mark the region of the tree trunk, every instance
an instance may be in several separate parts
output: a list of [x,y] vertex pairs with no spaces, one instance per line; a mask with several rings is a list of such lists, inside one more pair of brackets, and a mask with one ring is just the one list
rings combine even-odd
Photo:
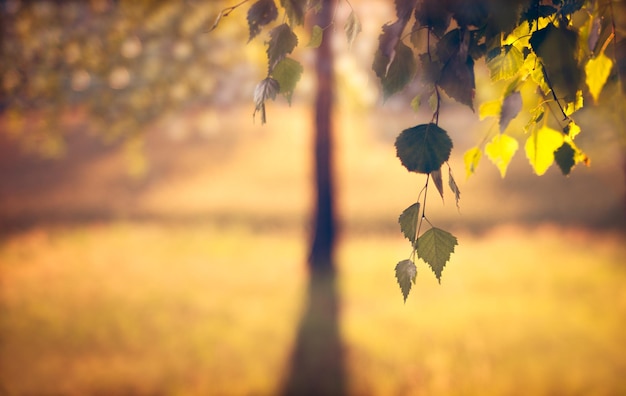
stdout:
[[[325,272],[333,269],[333,259],[336,225],[334,204],[333,165],[333,130],[332,119],[334,78],[333,65],[333,56],[330,37],[332,30],[328,29],[318,50],[315,65],[315,71],[317,78],[317,94],[315,104],[315,131],[314,152],[315,188],[316,196],[314,216],[314,224],[309,261],[310,268],[314,271],[319,270]],[[326,0],[317,17],[316,25],[324,27],[331,25],[335,0]]]

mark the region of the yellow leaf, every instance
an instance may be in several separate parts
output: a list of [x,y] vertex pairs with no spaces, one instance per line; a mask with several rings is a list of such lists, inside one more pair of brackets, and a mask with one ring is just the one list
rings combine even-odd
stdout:
[[602,53],[596,57],[589,60],[585,66],[586,82],[590,92],[595,102],[597,102],[599,96],[608,78],[613,65],[613,60]]
[[518,142],[510,136],[503,134],[497,134],[485,147],[485,152],[487,156],[499,169],[502,177],[504,178],[506,174],[507,168],[513,156],[518,148]]
[[568,135],[568,137],[573,140],[581,131],[581,129],[573,120],[569,122],[569,124],[564,128],[564,132]]
[[479,115],[480,121],[490,116],[499,116],[501,109],[501,100],[495,100],[487,102],[481,104],[479,110]]
[[482,155],[481,150],[477,147],[473,147],[465,152],[463,157],[465,166],[466,173],[466,177],[468,177],[474,173],[478,165]]
[[567,116],[571,116],[574,112],[582,108],[584,103],[583,102],[583,97],[582,90],[578,90],[576,93],[576,98],[575,102],[570,102],[565,104],[564,111]]
[[532,167],[537,175],[543,175],[552,164],[554,161],[554,153],[563,143],[564,139],[564,135],[560,132],[546,126],[540,128],[533,131],[531,135],[527,140],[525,146],[526,155]]

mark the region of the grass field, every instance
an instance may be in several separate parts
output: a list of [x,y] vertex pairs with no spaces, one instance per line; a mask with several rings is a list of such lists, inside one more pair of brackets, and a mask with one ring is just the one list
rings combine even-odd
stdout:
[[[305,271],[302,260],[305,250],[301,235],[280,232],[260,234],[245,228],[220,229],[209,226],[182,227],[123,223],[63,229],[36,229],[7,239],[0,250],[2,293],[0,379],[8,395],[140,395],[275,394],[282,383],[302,304]],[[349,390],[356,395],[466,394],[479,395],[622,394],[626,389],[621,377],[626,367],[624,321],[626,314],[626,248],[617,236],[546,227],[532,230],[509,228],[495,230],[481,238],[465,235],[439,286],[429,269],[419,266],[417,283],[405,305],[390,269],[407,246],[396,236],[349,236],[343,241],[339,256],[342,311],[340,326],[345,347]]]

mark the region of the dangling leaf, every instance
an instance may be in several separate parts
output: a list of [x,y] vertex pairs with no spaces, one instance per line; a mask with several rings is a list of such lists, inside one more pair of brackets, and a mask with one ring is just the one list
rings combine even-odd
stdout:
[[323,30],[319,25],[315,25],[312,27],[310,40],[307,46],[311,48],[317,48],[321,45],[323,37]]
[[505,45],[489,52],[486,57],[487,65],[489,69],[491,80],[495,82],[503,79],[507,79],[517,75],[522,67],[524,62],[524,58],[522,53],[519,49],[512,45]]
[[540,128],[535,130],[527,140],[525,146],[526,155],[536,174],[540,176],[544,174],[554,161],[554,152],[563,144],[564,138],[562,133],[546,126]]
[[436,170],[430,173],[430,174],[435,185],[443,201],[444,199],[442,175],[441,168],[440,168]]
[[300,79],[303,71],[302,65],[297,61],[287,57],[279,62],[274,68],[271,75],[279,83],[279,93],[283,94],[287,100],[290,105],[291,103],[291,99],[297,83]]
[[379,45],[375,54],[372,67],[374,72],[381,81],[386,77],[391,63],[394,59],[396,55],[396,48],[399,42],[406,23],[400,20],[399,20],[392,24],[387,24],[382,27],[383,31],[379,37]]
[[259,0],[251,6],[248,11],[247,17],[249,28],[249,41],[256,37],[262,28],[276,19],[278,15],[278,10],[273,0]]
[[442,37],[445,33],[451,21],[451,15],[447,8],[448,7],[443,7],[441,1],[437,0],[426,0],[419,2],[418,6],[415,11],[415,16],[420,25],[428,27],[437,37]]
[[292,52],[298,43],[297,37],[293,32],[289,25],[283,24],[273,28],[270,32],[270,39],[268,43],[267,52],[269,68],[271,70],[286,56]]
[[346,34],[349,48],[351,48],[358,35],[362,30],[361,22],[353,9],[347,19],[344,26],[344,30]]
[[566,125],[564,129],[564,133],[571,139],[573,139],[581,132],[581,128],[572,120]]
[[452,173],[451,168],[449,168],[449,186],[455,197],[455,202],[458,210],[459,209],[460,209],[459,203],[460,199],[460,191],[457,184],[456,183]]
[[460,57],[455,56],[445,65],[441,72],[441,75],[438,81],[438,85],[444,90],[449,97],[460,103],[468,106],[473,112],[473,102],[475,91],[474,63],[472,58],[468,56],[463,59]]
[[530,43],[534,52],[541,58],[544,69],[551,84],[557,95],[564,98],[566,102],[575,102],[576,94],[581,84],[582,80],[582,74],[576,59],[578,35],[575,31],[569,29],[565,26],[556,27],[552,24],[548,24],[545,28],[535,31],[530,38]]
[[597,104],[597,102],[600,94],[610,74],[613,64],[612,59],[606,56],[603,51],[598,57],[589,60],[585,66],[586,78],[586,82],[590,93]]
[[402,163],[409,171],[427,174],[439,169],[443,163],[449,159],[452,147],[452,142],[446,131],[435,124],[431,123],[416,126],[402,131],[396,140],[395,144],[398,157]]
[[421,95],[419,94],[412,99],[410,105],[413,111],[417,113],[421,104]]
[[485,152],[487,156],[498,168],[501,174],[501,177],[504,178],[509,164],[518,148],[518,142],[513,138],[505,134],[497,134],[485,147]]
[[395,56],[389,65],[386,75],[381,80],[383,91],[383,95],[385,99],[397,92],[401,91],[412,79],[416,71],[416,64],[413,52],[408,46],[399,41],[396,47]]
[[401,231],[406,238],[414,245],[417,237],[416,233],[417,229],[417,224],[419,219],[420,203],[416,202],[404,210],[399,217],[398,221],[400,225]]
[[554,153],[554,159],[564,175],[568,175],[575,164],[575,152],[573,148],[565,141]]
[[501,113],[502,105],[502,100],[492,100],[494,101],[483,102],[479,108],[479,119],[482,120],[490,116],[497,116]]
[[448,232],[438,228],[433,227],[424,233],[417,241],[417,255],[429,265],[435,274],[439,282],[441,281],[441,274],[446,263],[449,261],[451,253],[453,253],[455,247],[458,243],[457,238]]
[[283,7],[292,26],[302,25],[304,21],[304,17],[308,0],[281,0],[280,2]]
[[406,300],[412,287],[416,280],[417,268],[414,262],[410,260],[405,260],[398,262],[395,268],[395,274],[397,281],[399,285],[404,298],[404,303]]
[[264,124],[266,123],[266,119],[265,102],[268,98],[274,100],[279,90],[279,83],[274,79],[268,77],[256,85],[254,93],[255,110],[253,114],[253,118],[257,112],[261,112],[261,123]]
[[479,163],[482,156],[481,150],[477,147],[473,147],[465,152],[463,157],[465,166],[466,174],[467,179],[473,174],[478,166]]
[[515,91],[505,97],[501,108],[499,124],[500,124],[500,132],[504,131],[512,119],[516,117],[520,111],[522,107],[522,99],[521,95],[519,91]]

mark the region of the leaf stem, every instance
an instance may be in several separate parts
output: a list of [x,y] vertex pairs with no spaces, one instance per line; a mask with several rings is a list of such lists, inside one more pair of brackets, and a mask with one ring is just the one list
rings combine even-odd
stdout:
[[222,18],[229,16],[230,14],[231,13],[239,7],[251,0],[242,0],[241,2],[232,6],[228,7],[225,8],[221,10],[216,18],[214,23],[211,27],[207,32],[210,32],[216,29],[219,24]]

